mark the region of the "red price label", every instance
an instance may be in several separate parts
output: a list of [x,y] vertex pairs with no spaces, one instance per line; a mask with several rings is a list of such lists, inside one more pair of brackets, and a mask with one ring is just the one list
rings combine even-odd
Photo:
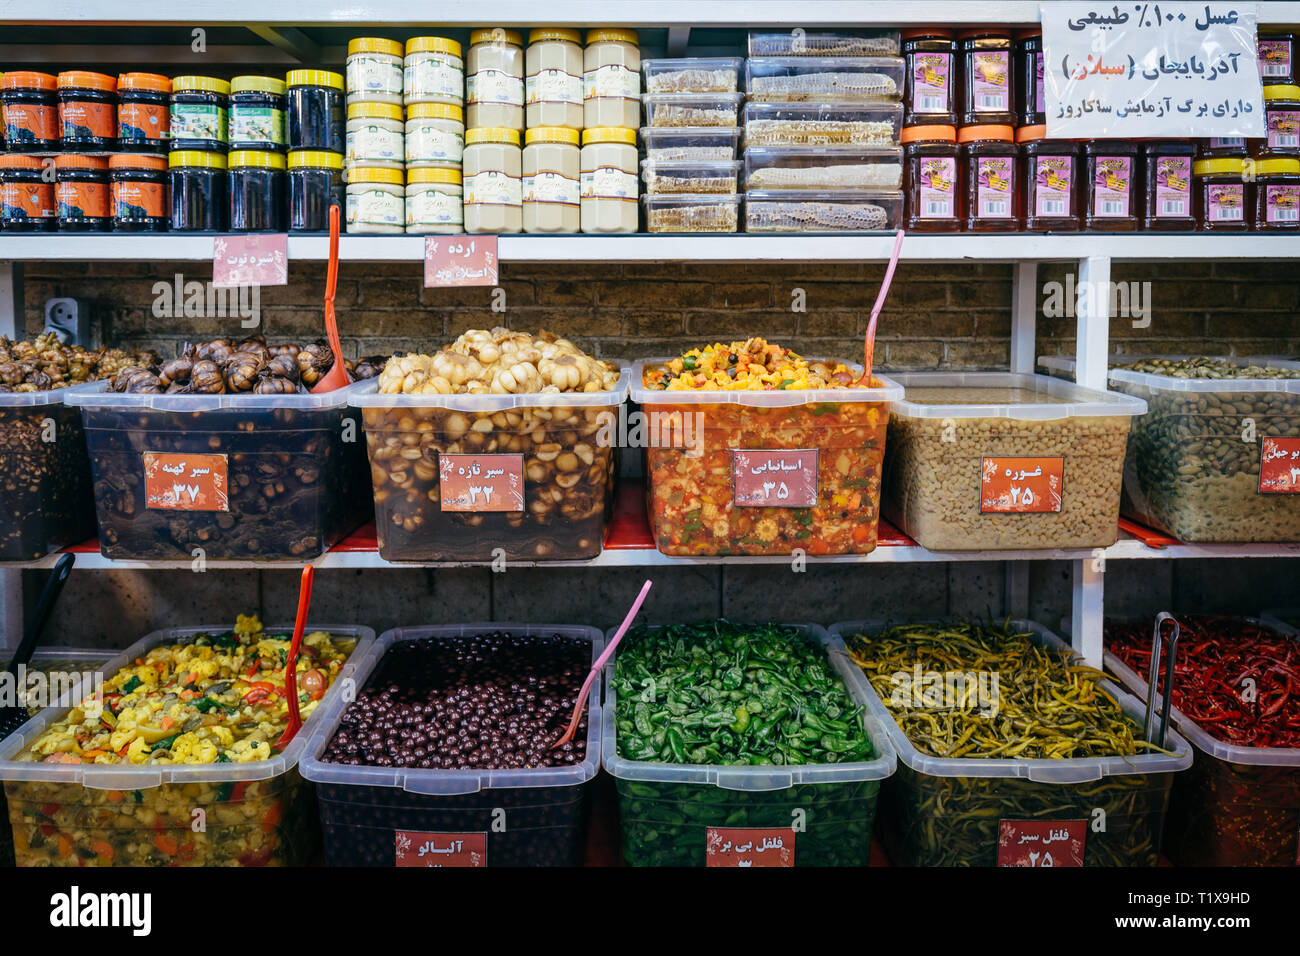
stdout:
[[184,454],[143,452],[145,475],[146,509],[201,511],[229,511],[228,492],[227,456],[222,454]]
[[1261,442],[1260,476],[1258,490],[1264,494],[1291,494],[1300,493],[1300,438],[1282,438],[1264,437]]
[[706,837],[706,867],[790,867],[794,865],[795,840],[796,834],[793,829],[761,829],[708,827]]
[[286,285],[288,280],[287,236],[283,234],[247,234],[216,237],[214,241],[213,274],[213,285],[217,287],[266,286]]
[[770,507],[803,508],[817,506],[817,476],[818,450],[777,450],[733,449],[733,503],[740,507]]
[[487,853],[486,847],[487,837],[486,832],[466,833],[452,833],[409,831],[397,830],[395,836],[395,866],[400,867],[486,867]]
[[997,865],[1001,867],[1082,867],[1084,863],[1084,850],[1087,822],[1083,820],[1055,821],[1027,820],[1000,820]]
[[498,286],[498,237],[494,235],[452,236],[428,235],[425,239],[425,287]]
[[1062,509],[1063,475],[1063,457],[984,457],[982,461],[980,513],[1059,513]]
[[456,455],[443,454],[439,455],[441,510],[447,512],[515,512],[524,510],[523,456],[518,454]]

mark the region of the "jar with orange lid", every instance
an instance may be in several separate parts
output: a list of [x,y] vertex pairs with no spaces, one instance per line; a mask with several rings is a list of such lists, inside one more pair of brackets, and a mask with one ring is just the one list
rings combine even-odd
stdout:
[[525,121],[527,127],[563,127],[580,131],[584,125],[582,36],[578,30],[562,28],[538,28],[530,31],[528,47],[525,52]]
[[0,109],[3,113],[3,138],[5,148],[11,152],[50,152],[58,149],[60,144],[60,131],[56,93],[57,81],[54,75],[29,71],[15,71],[0,76]]
[[1015,138],[1022,148],[1025,230],[1035,232],[1071,232],[1080,230],[1079,169],[1078,145],[1074,141],[1046,139],[1046,125],[1039,124],[1018,129]]
[[30,155],[0,155],[0,231],[8,233],[53,232],[57,227],[57,205],[55,197],[55,184],[47,175],[47,162]]
[[1042,32],[1039,27],[1016,33],[1015,78],[1016,109],[1018,124],[1023,127],[1046,124],[1046,115]]
[[1199,228],[1206,231],[1227,232],[1242,232],[1250,228],[1254,197],[1253,184],[1246,171],[1249,160],[1223,157],[1194,160],[1193,166],[1193,211]]
[[1140,150],[1142,159],[1141,178],[1143,185],[1141,207],[1141,229],[1154,231],[1187,231],[1195,229],[1196,225],[1192,199],[1192,172],[1196,147],[1190,141],[1156,141],[1142,144]]
[[57,76],[59,118],[61,147],[65,150],[104,152],[114,150],[117,144],[117,86],[115,77],[88,71],[66,71]]
[[130,154],[118,154],[109,158],[110,208],[113,232],[166,232],[170,223],[167,190],[167,159],[162,156]]
[[900,136],[904,154],[903,179],[907,213],[905,228],[913,232],[955,232],[960,230],[958,194],[958,163],[957,130],[949,125],[918,125],[903,127]]
[[1300,159],[1274,157],[1256,160],[1253,165],[1255,195],[1254,220],[1253,227],[1256,231],[1267,232],[1300,230]]
[[1012,126],[993,124],[962,127],[958,132],[959,154],[959,178],[962,185],[961,204],[964,228],[973,232],[1012,232],[1021,229],[1022,213],[1020,203],[1022,192],[1018,187],[1018,148],[1015,143]]
[[961,124],[966,125],[1013,125],[1015,121],[1014,74],[1012,58],[1012,41],[1010,33],[1004,28],[981,27],[961,31],[958,35],[958,47],[961,58]]
[[1300,158],[1300,86],[1290,85],[1268,85],[1263,87],[1263,91],[1266,125],[1266,138],[1251,141],[1255,158]]
[[525,60],[522,35],[516,31],[498,28],[476,30],[471,33],[466,62],[466,106],[465,121],[467,129],[482,128],[508,128],[522,132],[525,125]]
[[111,227],[111,209],[108,176],[108,159],[104,157],[75,154],[64,154],[55,158],[55,194],[58,212],[58,228],[60,232],[108,232]]
[[1139,168],[1137,143],[1115,140],[1096,140],[1082,144],[1083,188],[1083,229],[1095,231],[1135,231],[1138,226],[1138,198]]
[[904,92],[904,126],[934,124],[951,127],[956,125],[956,75],[954,70],[955,46],[951,30],[925,27],[900,31],[901,48],[906,64]]
[[641,65],[638,31],[612,28],[599,28],[588,31],[583,56],[584,127],[636,128],[640,125]]
[[166,153],[169,137],[169,98],[172,88],[172,80],[165,76],[147,73],[128,73],[118,76],[117,83],[119,99],[118,110],[118,149],[125,152]]

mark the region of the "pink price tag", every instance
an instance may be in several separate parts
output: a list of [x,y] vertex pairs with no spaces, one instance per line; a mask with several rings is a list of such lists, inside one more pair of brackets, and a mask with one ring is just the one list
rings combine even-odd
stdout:
[[818,449],[788,450],[733,449],[733,501],[737,507],[770,507],[799,508],[814,507],[817,503],[817,479]]
[[706,827],[706,867],[793,867],[794,861],[796,832],[789,828],[756,829]]
[[1084,863],[1084,851],[1087,821],[1083,820],[1050,821],[1034,820],[1000,820],[997,866],[1002,867],[1082,867]]
[[498,237],[494,235],[452,236],[428,235],[425,239],[425,287],[498,286]]
[[486,848],[487,836],[486,832],[466,833],[452,833],[409,831],[398,830],[395,834],[395,866],[400,867],[486,867],[487,853]]
[[286,285],[288,280],[287,234],[249,234],[241,235],[218,236],[214,240],[213,273],[213,286],[218,287],[267,286]]
[[1300,438],[1286,438],[1264,437],[1261,441],[1260,473],[1258,491],[1263,494],[1293,494],[1300,493]]
[[520,512],[524,510],[523,456],[519,454],[499,454],[469,455],[439,454],[441,510],[445,512]]

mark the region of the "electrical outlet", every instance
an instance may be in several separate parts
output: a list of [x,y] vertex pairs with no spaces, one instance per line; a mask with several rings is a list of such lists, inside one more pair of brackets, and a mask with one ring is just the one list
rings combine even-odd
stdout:
[[45,318],[44,331],[54,331],[65,344],[89,346],[91,342],[91,328],[88,304],[83,300],[69,297],[51,298],[45,302]]

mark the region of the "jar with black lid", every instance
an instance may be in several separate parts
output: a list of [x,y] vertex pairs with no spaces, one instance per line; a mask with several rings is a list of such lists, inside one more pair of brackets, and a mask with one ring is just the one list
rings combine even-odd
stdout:
[[63,232],[108,232],[111,225],[107,158],[75,154],[66,154],[56,157],[54,162],[56,182],[55,193],[58,209],[58,231]]
[[326,232],[329,228],[329,210],[331,205],[339,205],[341,218],[346,208],[346,189],[343,178],[343,158],[339,154],[321,150],[289,151],[288,158],[289,195],[289,232]]
[[961,58],[961,125],[1014,125],[1016,121],[1011,36],[1005,28],[982,27],[963,31],[958,34],[958,46]]
[[1016,97],[1018,123],[1021,127],[1046,124],[1043,47],[1041,29],[1031,29],[1018,34],[1016,44],[1016,81],[1014,85]]
[[113,232],[166,232],[170,223],[167,196],[167,159],[163,156],[121,154],[109,157],[110,204]]
[[230,215],[229,228],[231,232],[285,232],[287,224],[286,160],[283,154],[267,151],[231,151],[228,158]]
[[103,74],[85,71],[67,71],[57,76],[61,148],[68,151],[103,152],[111,151],[117,147],[117,99],[115,78]]
[[224,153],[206,151],[172,151],[168,157],[168,178],[170,195],[172,231],[223,232],[227,230],[229,211],[227,159]]
[[291,71],[287,76],[288,150],[323,150],[343,154],[345,150],[345,108],[344,77],[338,73],[324,70],[307,69]]
[[1226,138],[1210,138],[1197,141],[1197,159],[1246,159],[1248,151],[1247,140],[1243,137],[1230,137]]
[[955,105],[956,75],[954,69],[955,45],[951,31],[927,27],[901,31],[901,47],[906,63],[903,126],[932,124],[955,127],[957,120]]
[[27,155],[0,155],[0,230],[9,233],[54,232],[57,227],[55,192],[54,183],[46,176],[46,162],[36,157]]
[[53,75],[28,71],[14,71],[0,77],[0,108],[3,112],[3,137],[5,148],[12,152],[50,152],[58,149],[60,144],[60,131],[55,90],[57,82]]
[[1265,84],[1296,84],[1297,72],[1295,68],[1296,32],[1281,32],[1279,33],[1260,33],[1257,37],[1257,51],[1260,79]]
[[205,76],[180,76],[173,79],[170,103],[170,123],[171,149],[175,151],[196,151],[219,152],[225,150],[228,139],[227,114],[230,86],[229,81]]
[[258,76],[237,76],[230,81],[229,146],[231,150],[284,150],[286,146],[285,82],[272,77]]
[[158,154],[167,151],[170,123],[169,98],[172,88],[171,80],[166,76],[144,73],[129,73],[118,76],[119,103],[118,108],[118,147],[120,151]]

